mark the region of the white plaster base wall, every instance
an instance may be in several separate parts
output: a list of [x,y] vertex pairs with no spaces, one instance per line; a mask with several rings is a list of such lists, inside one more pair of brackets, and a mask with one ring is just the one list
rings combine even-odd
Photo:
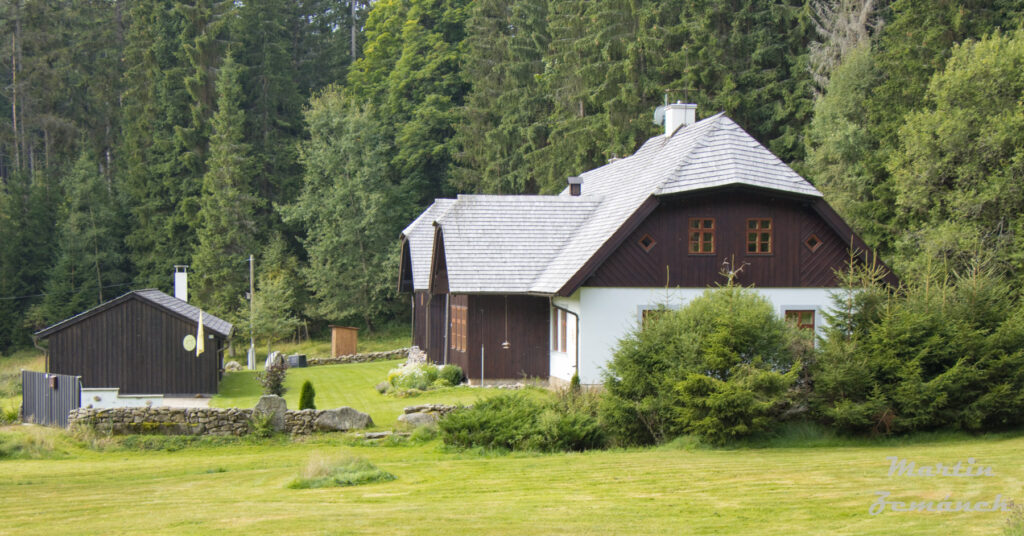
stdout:
[[[638,326],[643,309],[656,309],[662,304],[676,310],[704,292],[705,288],[611,288],[583,287],[569,298],[553,298],[553,304],[577,313],[579,317],[579,373],[582,384],[599,384],[605,364],[610,360],[618,341]],[[757,292],[765,296],[774,306],[777,314],[782,316],[786,310],[815,310],[815,330],[820,330],[824,322],[821,312],[828,309],[831,303],[829,293],[837,289],[823,288],[756,288]],[[557,353],[552,352],[550,375],[566,380],[571,379],[572,371],[567,371],[563,361],[556,362]]]
[[81,408],[87,408],[91,407],[96,409],[107,408],[153,407],[163,406],[163,395],[119,395],[119,388],[81,388]]

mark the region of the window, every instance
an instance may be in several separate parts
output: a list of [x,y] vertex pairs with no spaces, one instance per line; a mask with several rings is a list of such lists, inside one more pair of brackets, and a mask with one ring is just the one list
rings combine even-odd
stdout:
[[453,350],[462,352],[466,351],[468,345],[467,338],[467,320],[468,306],[462,305],[451,305],[450,318],[450,342],[449,346]]
[[773,235],[772,220],[769,218],[757,218],[755,219],[748,219],[746,232],[747,238],[747,254],[772,254],[772,233]]
[[808,329],[813,331],[815,328],[815,310],[787,310],[785,313],[786,320],[795,324],[799,329]]
[[689,218],[689,254],[715,254],[715,220],[712,218]]
[[822,242],[816,235],[812,234],[804,242],[805,246],[812,252],[814,252],[822,246]]
[[557,308],[552,308],[552,331],[551,335],[552,347],[552,351],[563,352],[567,352],[567,327],[568,315],[566,310]]
[[649,234],[645,234],[638,242],[640,246],[644,249],[645,252],[649,252],[656,244],[656,241]]
[[647,326],[649,322],[655,320],[661,315],[665,312],[665,309],[645,309],[641,311],[641,326],[642,328]]

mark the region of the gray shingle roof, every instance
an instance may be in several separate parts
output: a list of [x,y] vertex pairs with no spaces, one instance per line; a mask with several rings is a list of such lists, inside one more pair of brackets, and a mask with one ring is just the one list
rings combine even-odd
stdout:
[[409,245],[414,290],[428,290],[429,284],[430,268],[434,236],[434,229],[433,222],[440,218],[457,200],[439,198],[408,226],[402,231],[402,235],[407,241]]
[[[433,218],[442,226],[450,292],[556,294],[650,197],[732,185],[743,185],[815,197],[823,195],[722,113],[675,131],[671,137],[660,135],[647,140],[635,154],[582,174],[582,197],[569,196],[568,188],[557,196],[461,196],[439,217]],[[418,261],[429,266],[430,250]],[[410,228],[429,215],[425,212]],[[417,253],[412,251],[415,272]]]
[[[134,297],[141,299],[187,320],[198,323],[200,309],[174,297],[155,289],[144,289],[129,292],[67,319],[43,329],[35,333],[36,337],[44,338],[67,327]],[[203,324],[205,329],[225,337],[229,337],[233,329],[232,324],[204,311],[203,316]]]
[[449,289],[453,293],[485,293],[489,292],[520,293],[530,292],[536,278],[562,249],[567,241],[600,203],[600,199],[590,196],[533,196],[461,195],[456,202],[437,222],[443,237]]

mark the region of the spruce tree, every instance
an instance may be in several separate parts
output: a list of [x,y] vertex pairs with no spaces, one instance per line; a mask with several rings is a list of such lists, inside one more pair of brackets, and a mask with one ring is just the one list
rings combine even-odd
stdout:
[[253,193],[253,180],[257,170],[250,148],[243,140],[245,117],[240,107],[242,95],[239,77],[240,68],[229,54],[223,64],[217,84],[217,110],[212,119],[212,135],[199,212],[198,244],[193,259],[194,279],[193,288],[198,302],[217,314],[230,316],[238,307],[240,298],[248,288],[248,274],[243,261],[256,252],[257,237],[256,209],[260,201]]

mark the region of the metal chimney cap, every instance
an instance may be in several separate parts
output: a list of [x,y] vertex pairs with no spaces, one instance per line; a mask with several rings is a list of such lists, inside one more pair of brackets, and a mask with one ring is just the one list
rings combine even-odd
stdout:
[[579,176],[570,176],[567,180],[569,185],[578,185],[582,184],[582,178]]

